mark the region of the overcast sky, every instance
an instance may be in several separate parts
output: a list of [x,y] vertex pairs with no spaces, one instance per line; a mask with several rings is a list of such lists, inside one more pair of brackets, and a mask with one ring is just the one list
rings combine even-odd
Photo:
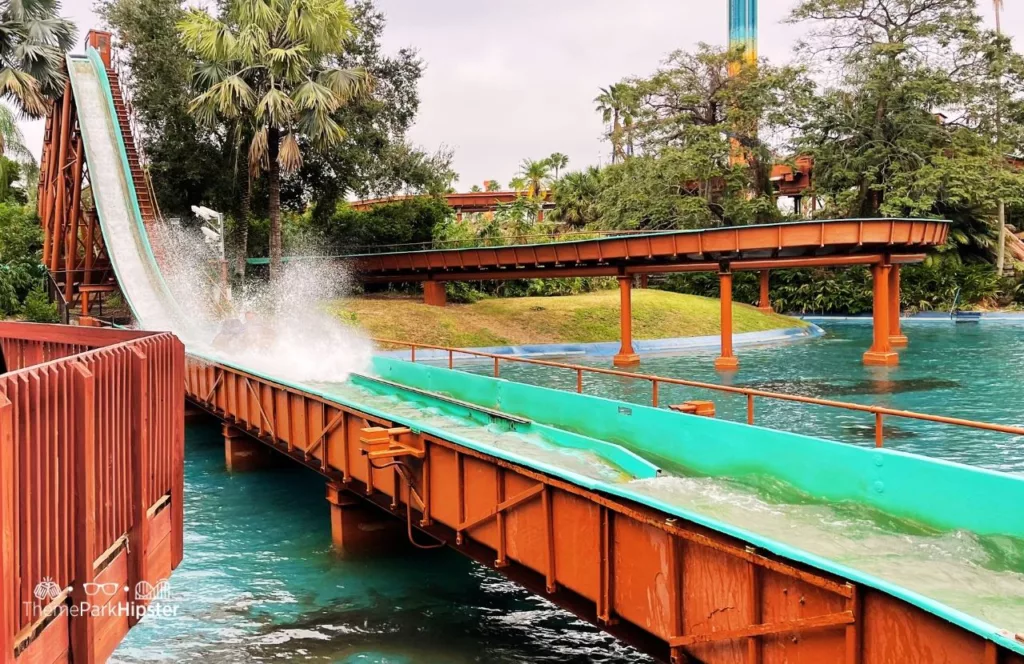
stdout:
[[[724,45],[727,38],[727,0],[520,0],[515,3],[461,0],[375,0],[389,18],[383,41],[388,50],[415,46],[428,67],[420,83],[421,107],[410,139],[429,151],[444,145],[454,150],[459,191],[493,177],[506,185],[524,158],[538,159],[557,151],[569,155],[571,170],[607,159],[608,147],[602,140],[602,126],[592,100],[600,88],[628,76],[648,74],[671,50],[692,48],[698,41]],[[761,0],[759,10],[759,53],[777,62],[787,59],[800,32],[797,27],[780,23],[796,0]],[[1016,38],[1018,51],[1024,41],[1024,1],[1006,0],[1003,15],[1004,31]],[[82,36],[100,21],[91,10],[91,0],[64,0],[62,13],[77,21]],[[42,121],[23,123],[27,144],[39,155],[42,139]],[[990,0],[982,0],[982,12],[991,25],[993,16]]]

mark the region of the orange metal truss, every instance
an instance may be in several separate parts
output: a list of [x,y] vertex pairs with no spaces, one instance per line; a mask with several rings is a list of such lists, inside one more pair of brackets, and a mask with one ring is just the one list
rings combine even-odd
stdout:
[[927,664],[947,662],[970,664],[1024,664],[1024,658],[976,635],[884,593],[781,558],[685,520],[596,492],[435,436],[415,432],[384,419],[231,367],[188,357],[185,388],[190,400],[219,418],[325,477],[333,513],[359,498],[407,522],[410,537],[448,545],[663,661],[717,664],[783,664],[797,662],[864,664]]

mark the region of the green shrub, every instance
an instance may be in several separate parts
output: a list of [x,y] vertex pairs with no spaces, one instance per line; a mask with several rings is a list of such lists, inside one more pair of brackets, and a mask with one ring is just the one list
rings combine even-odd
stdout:
[[[901,270],[901,303],[907,311],[952,309],[959,290],[958,308],[1009,304],[1014,297],[1023,297],[1011,287],[1002,285],[992,265],[981,262],[962,262],[954,253],[940,256],[930,256],[923,264],[903,266]],[[863,266],[846,268],[827,268],[773,271],[771,277],[771,301],[777,311],[790,313],[843,314],[853,315],[869,313],[873,306],[871,270]],[[681,273],[669,275],[660,286],[667,290],[718,298],[718,277],[713,273],[703,273]],[[734,278],[734,297],[735,301],[756,304],[759,296],[757,272],[737,272]]]
[[25,299],[21,314],[26,321],[40,323],[56,323],[60,322],[57,304],[50,301],[48,295],[40,285],[29,292]]

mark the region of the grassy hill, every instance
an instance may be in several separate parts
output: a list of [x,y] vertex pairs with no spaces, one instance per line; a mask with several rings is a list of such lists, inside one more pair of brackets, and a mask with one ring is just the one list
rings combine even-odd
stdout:
[[[420,298],[386,296],[343,299],[330,303],[331,310],[340,317],[366,330],[371,336],[447,346],[466,347],[532,343],[559,343],[613,341],[619,339],[619,294],[617,289],[579,295],[554,297],[490,298],[471,304],[450,304],[445,307],[426,306]],[[633,290],[633,333],[635,339],[648,339],[719,334],[719,300],[656,290]],[[736,304],[733,311],[735,333],[802,326],[802,321],[786,316],[762,313],[752,306]]]

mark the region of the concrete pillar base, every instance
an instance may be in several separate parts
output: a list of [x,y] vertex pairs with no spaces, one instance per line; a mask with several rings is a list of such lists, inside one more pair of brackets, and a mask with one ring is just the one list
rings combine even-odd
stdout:
[[891,347],[898,347],[900,348],[907,347],[909,343],[908,337],[904,335],[895,335],[889,337],[889,342]]
[[226,467],[229,472],[246,472],[276,467],[280,461],[276,452],[268,446],[254,439],[235,427],[224,423],[223,430],[225,449],[225,459]]
[[326,498],[330,505],[332,544],[336,553],[347,556],[393,554],[406,552],[410,547],[406,530],[403,520],[390,515],[361,499],[357,498],[337,484],[328,482]]
[[737,357],[733,356],[725,357],[727,356],[719,356],[714,363],[714,368],[719,371],[736,371],[739,367],[739,362]]
[[898,353],[890,351],[880,352],[868,350],[863,356],[863,362],[865,365],[878,366],[897,366],[899,362],[899,357]]
[[424,296],[424,302],[428,305],[442,307],[446,305],[446,294],[444,282],[430,281],[423,282]]
[[640,356],[635,353],[618,353],[613,358],[613,365],[617,367],[628,367],[640,365]]

